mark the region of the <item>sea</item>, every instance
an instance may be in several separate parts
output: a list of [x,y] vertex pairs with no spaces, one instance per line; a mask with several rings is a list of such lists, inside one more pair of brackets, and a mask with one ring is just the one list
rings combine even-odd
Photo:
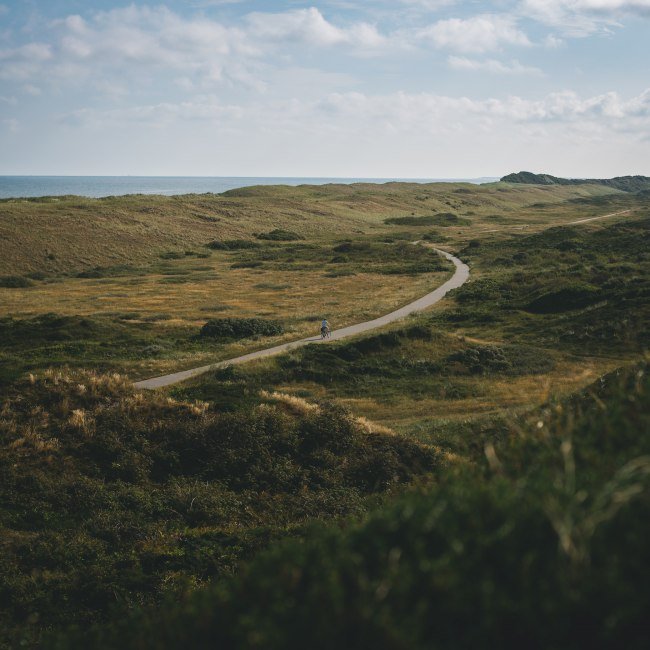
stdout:
[[174,195],[212,193],[218,194],[228,190],[257,185],[283,185],[296,186],[306,184],[323,185],[333,183],[342,183],[346,184],[359,183],[412,182],[420,183],[443,182],[467,182],[477,184],[495,181],[499,179],[490,177],[467,179],[419,179],[397,178],[337,178],[237,177],[106,176],[0,176],[0,199],[74,195],[93,198],[137,194]]

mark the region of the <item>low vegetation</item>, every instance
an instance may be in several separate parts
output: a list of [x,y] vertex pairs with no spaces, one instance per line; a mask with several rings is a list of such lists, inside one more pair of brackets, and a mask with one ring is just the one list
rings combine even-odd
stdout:
[[[648,371],[650,273],[650,195],[633,191],[635,179],[624,179],[631,189],[600,183],[404,184],[243,188],[220,196],[78,198],[0,201],[0,237],[5,243],[0,274],[17,278],[0,287],[0,534],[0,647],[243,647],[512,648],[645,647],[642,626],[647,593],[648,481]],[[285,355],[218,370],[163,391],[140,394],[130,381],[212,363],[317,332],[324,315],[336,329],[389,312],[443,283],[453,269],[430,245],[452,251],[471,266],[471,280],[432,310],[362,337],[296,349]],[[615,213],[619,216],[577,224],[571,222]]]
[[218,318],[210,320],[201,327],[200,334],[202,337],[238,339],[256,336],[275,336],[283,333],[284,329],[280,322],[256,318]]
[[208,243],[207,247],[213,250],[242,250],[258,248],[259,244],[256,241],[241,239],[235,240],[227,240],[223,241],[217,240]]
[[[502,443],[486,445],[484,462],[448,472],[435,486],[410,494],[348,529],[313,529],[305,542],[287,542],[261,555],[237,576],[154,613],[145,612],[91,634],[93,648],[206,648],[219,647],[256,648],[353,647],[464,648],[489,647],[521,648],[621,647],[640,649],[646,646],[650,518],[650,448],[648,436],[642,435],[650,426],[650,375],[646,364],[601,381],[582,395],[565,404],[550,405]],[[61,639],[54,647],[65,648],[90,640],[86,632]]]
[[433,469],[441,462],[434,451],[400,436],[374,433],[338,406],[270,397],[269,402],[231,415],[219,413],[207,403],[177,401],[162,395],[136,393],[125,377],[82,372],[50,371],[15,385],[0,404],[0,517],[4,547],[0,563],[0,623],[4,644],[35,643],[42,630],[76,621],[84,625],[135,605],[156,602],[232,572],[239,562],[282,535],[298,534],[305,522],[362,513],[382,493]]
[[263,240],[278,241],[295,241],[304,239],[304,237],[293,231],[282,229],[275,229],[267,233],[257,233],[255,236],[259,239]]
[[389,218],[385,220],[386,224],[409,226],[429,226],[434,225],[446,227],[456,225],[467,225],[471,224],[471,220],[459,216],[453,213],[441,213],[437,214],[424,216],[410,216]]
[[33,286],[34,282],[30,278],[22,276],[5,276],[0,278],[0,288],[8,288],[12,289],[27,288]]

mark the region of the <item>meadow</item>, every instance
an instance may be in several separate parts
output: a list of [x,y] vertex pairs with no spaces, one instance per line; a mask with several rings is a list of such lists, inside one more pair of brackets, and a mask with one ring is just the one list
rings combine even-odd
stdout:
[[[7,252],[0,261],[0,450],[3,553],[0,571],[2,645],[114,648],[231,647],[331,647],[354,639],[357,647],[470,647],[611,647],[616,638],[632,648],[643,647],[640,623],[648,594],[644,576],[648,499],[648,355],[650,324],[650,198],[647,192],[627,192],[604,184],[534,185],[501,182],[482,186],[446,183],[244,188],[220,195],[49,199],[0,201],[0,239]],[[432,309],[372,334],[217,371],[152,394],[134,390],[133,380],[228,358],[314,333],[324,316],[337,328],[389,312],[440,285],[451,275],[452,266],[417,241],[447,249],[471,265],[471,280]]]

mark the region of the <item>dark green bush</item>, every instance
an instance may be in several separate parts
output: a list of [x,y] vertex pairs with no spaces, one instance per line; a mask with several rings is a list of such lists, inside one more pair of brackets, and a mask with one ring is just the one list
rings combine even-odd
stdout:
[[280,322],[256,318],[218,318],[209,320],[201,329],[200,335],[204,337],[221,338],[232,338],[236,339],[257,336],[273,336],[281,334],[285,331]]
[[366,242],[359,242],[345,241],[340,244],[334,246],[333,251],[339,253],[369,253],[373,251],[373,247],[370,243]]
[[259,233],[255,235],[258,239],[264,240],[277,241],[292,241],[303,240],[304,237],[295,232],[287,230],[281,229],[275,229],[267,233]]
[[471,280],[458,289],[454,294],[457,300],[462,303],[468,302],[469,303],[492,302],[506,296],[511,296],[511,290],[503,287],[495,280],[486,278],[486,279]]
[[598,288],[589,285],[576,283],[548,292],[544,293],[529,302],[525,309],[530,312],[541,314],[559,313],[583,308],[595,303],[602,299],[602,295]]
[[205,245],[212,250],[243,250],[259,248],[260,244],[254,241],[250,240],[236,239],[238,240],[223,240],[225,241],[215,240]]
[[30,287],[34,285],[33,281],[26,277],[20,276],[13,276],[8,276],[0,277],[0,288],[26,288]]
[[538,374],[550,371],[555,366],[554,361],[547,351],[531,347],[510,345],[500,347],[479,345],[455,352],[448,357],[447,361],[451,366],[451,370],[458,366],[471,374],[505,373],[511,375]]
[[384,220],[384,223],[391,225],[414,226],[425,226],[437,224],[436,217],[438,215],[426,215],[424,216],[413,216],[393,217]]

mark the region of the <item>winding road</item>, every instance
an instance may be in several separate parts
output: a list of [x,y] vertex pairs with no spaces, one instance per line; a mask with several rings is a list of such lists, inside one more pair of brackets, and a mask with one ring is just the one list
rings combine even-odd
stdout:
[[276,355],[310,344],[318,344],[333,340],[339,340],[375,329],[404,318],[411,314],[425,309],[437,303],[451,290],[460,287],[469,279],[469,267],[459,259],[445,251],[435,248],[435,251],[452,262],[455,267],[454,275],[438,288],[422,297],[390,313],[372,320],[349,326],[332,332],[331,337],[324,342],[320,336],[307,338],[285,343],[269,348],[252,352],[242,356],[191,369],[141,381],[134,384],[137,389],[155,389],[178,383],[205,373],[209,371],[241,364],[258,359]]

